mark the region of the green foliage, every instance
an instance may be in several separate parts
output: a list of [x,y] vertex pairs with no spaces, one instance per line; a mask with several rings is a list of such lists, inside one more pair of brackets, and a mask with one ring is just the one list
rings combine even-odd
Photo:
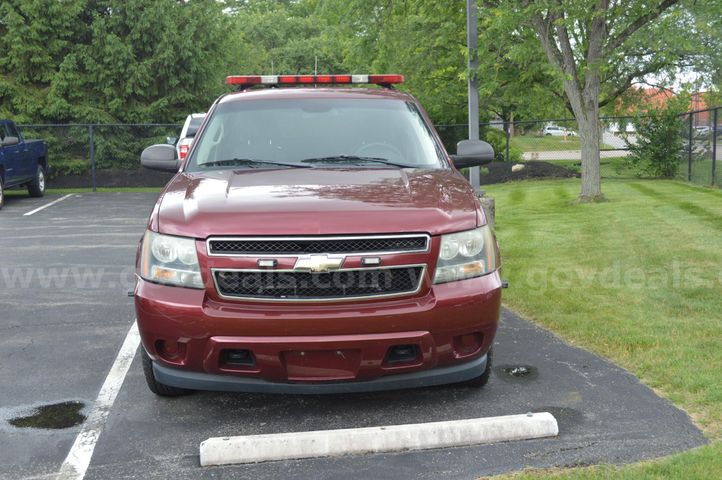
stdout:
[[[506,135],[504,131],[496,128],[486,127],[481,134],[481,138],[487,142],[493,147],[495,154],[495,161],[506,161]],[[515,162],[521,161],[522,157],[522,151],[512,145],[509,146],[509,157],[508,161]]]
[[39,0],[4,0],[0,5],[0,96],[0,114],[24,122],[134,122],[181,121],[189,111],[204,110],[223,89],[221,81],[228,63],[230,22],[218,2],[178,2],[174,0],[67,0],[62,2]]
[[165,143],[166,136],[177,135],[181,127],[170,127],[100,126],[94,128],[95,153],[97,169],[139,169],[139,160],[141,152],[149,145]]
[[49,176],[51,179],[63,175],[83,175],[91,169],[87,159],[69,158],[63,158],[61,159],[57,159],[53,162]]
[[282,3],[258,1],[239,6],[233,19],[238,31],[234,40],[234,56],[232,64],[233,74],[313,74],[318,61],[318,73],[343,73],[342,58],[341,52],[328,34],[333,28],[323,19],[308,13],[303,2],[286,6]]
[[682,101],[669,101],[666,108],[649,110],[645,115],[636,117],[633,122],[636,130],[635,141],[626,141],[631,154],[628,158],[629,165],[654,177],[667,178],[674,178],[677,174],[685,147],[684,143],[687,136],[683,119],[680,115],[687,108]]

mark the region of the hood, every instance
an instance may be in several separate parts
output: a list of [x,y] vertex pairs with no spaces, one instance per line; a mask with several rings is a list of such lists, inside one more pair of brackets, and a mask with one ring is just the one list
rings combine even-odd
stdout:
[[425,232],[432,235],[474,228],[477,224],[478,200],[466,180],[454,170],[363,168],[245,169],[187,173],[180,173],[169,183],[156,208],[157,218],[151,220],[161,233],[199,238],[217,235],[321,235]]

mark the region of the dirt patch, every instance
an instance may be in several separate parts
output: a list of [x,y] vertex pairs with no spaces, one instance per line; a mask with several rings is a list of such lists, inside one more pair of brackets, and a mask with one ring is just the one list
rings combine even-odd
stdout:
[[[97,187],[163,187],[172,177],[174,173],[155,171],[142,168],[137,170],[104,169],[96,171],[96,183]],[[90,172],[79,175],[60,175],[48,180],[48,188],[88,188],[92,186],[92,178]]]
[[[566,168],[542,161],[536,161],[517,164],[510,162],[494,162],[489,164],[484,167],[488,170],[488,174],[482,174],[480,178],[480,184],[485,185],[508,182],[517,180],[534,179],[565,178],[579,177],[578,175]],[[514,165],[519,165],[514,169],[515,171],[511,170]],[[523,165],[523,169],[518,167]]]

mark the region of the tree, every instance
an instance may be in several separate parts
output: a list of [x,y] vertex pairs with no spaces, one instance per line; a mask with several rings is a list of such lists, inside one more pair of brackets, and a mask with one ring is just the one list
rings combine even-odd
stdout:
[[49,2],[41,0],[3,0],[0,4],[0,83],[0,117],[12,117],[20,122],[35,121],[45,118],[48,88],[57,73],[58,67],[65,57],[74,47],[74,42],[87,38],[88,26],[82,19],[82,13],[86,6],[87,0],[70,0],[66,2]]
[[[509,32],[506,25],[501,24],[482,6],[479,13],[479,67],[477,72],[480,94],[480,107],[494,113],[506,123],[513,135],[513,122],[520,119],[535,120],[547,118],[557,118],[567,116],[561,85],[545,58],[540,45],[535,40],[533,31],[521,30]],[[508,41],[500,42],[505,37]]]
[[679,4],[680,0],[568,0],[548,0],[530,1],[504,0],[485,2],[491,13],[513,32],[533,31],[536,39],[561,82],[567,106],[577,120],[582,148],[582,182],[579,200],[583,202],[602,200],[599,147],[601,134],[599,118],[600,108],[610,104],[633,84],[646,76],[668,69],[677,68],[694,54],[694,47],[689,39],[694,27],[694,16]]
[[233,19],[238,31],[235,39],[233,69],[236,74],[313,74],[318,62],[318,73],[343,73],[342,52],[338,47],[339,41],[329,34],[334,29],[325,19],[313,14],[306,2],[295,3],[273,2],[267,0],[245,1],[233,11]]
[[76,115],[92,121],[141,122],[157,122],[180,121],[191,111],[205,110],[215,97],[223,91],[222,80],[229,61],[229,43],[226,36],[229,24],[222,12],[220,4],[213,2],[179,2],[175,0],[158,0],[151,2],[140,0],[107,0],[97,2],[92,14],[89,41],[77,47],[63,59],[50,91],[49,100],[68,104]]
[[228,69],[230,51],[227,33],[231,25],[218,2],[180,2],[176,0],[68,0],[64,2],[40,0],[3,0],[0,4],[0,107],[0,113],[25,122],[178,122],[192,110],[204,110],[223,89],[222,79]]
[[404,74],[406,81],[399,89],[414,92],[436,123],[463,123],[466,118],[466,89],[464,78],[466,71],[465,49],[464,7],[457,2],[440,2],[432,0],[412,0],[401,2],[382,0],[350,0],[343,2],[329,2],[310,0],[309,4],[316,3],[315,14],[325,19],[327,24],[333,26],[334,34],[338,47],[343,53],[343,64],[348,71],[359,73],[383,72]]

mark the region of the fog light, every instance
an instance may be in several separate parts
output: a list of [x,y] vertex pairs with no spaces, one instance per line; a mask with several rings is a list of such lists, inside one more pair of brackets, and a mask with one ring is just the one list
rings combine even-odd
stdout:
[[471,355],[477,353],[481,347],[483,336],[479,333],[472,333],[454,337],[454,349],[457,357],[462,357]]
[[389,364],[402,363],[414,361],[418,355],[418,347],[415,345],[397,345],[391,347],[388,352],[384,363]]
[[155,348],[158,355],[162,358],[169,361],[173,361],[178,359],[183,355],[184,351],[185,345],[181,344],[174,340],[157,340],[155,343]]
[[251,351],[246,349],[226,349],[221,352],[221,363],[236,366],[255,366],[255,359]]

